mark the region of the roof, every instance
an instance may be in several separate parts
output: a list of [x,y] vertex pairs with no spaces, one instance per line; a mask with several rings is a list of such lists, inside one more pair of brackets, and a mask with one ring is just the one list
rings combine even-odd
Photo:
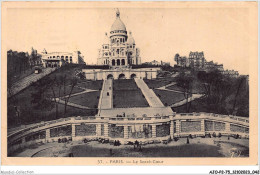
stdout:
[[116,19],[112,25],[111,27],[111,31],[120,30],[126,31],[126,29],[125,24],[121,21],[120,17],[120,13],[119,10],[117,10],[116,15]]

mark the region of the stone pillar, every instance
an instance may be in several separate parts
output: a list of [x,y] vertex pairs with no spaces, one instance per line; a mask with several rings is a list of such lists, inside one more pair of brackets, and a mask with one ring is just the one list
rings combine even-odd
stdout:
[[75,126],[75,124],[72,124],[72,133],[71,137],[72,135],[72,139],[73,141],[76,136],[75,129],[76,131]]
[[176,135],[179,136],[181,131],[181,121],[180,120],[176,120]]
[[96,124],[96,134],[97,136],[101,136],[101,124]]
[[126,125],[124,125],[124,139],[128,139],[129,135],[128,137],[128,126]]
[[174,137],[174,124],[173,120],[171,121],[170,122],[170,136],[172,140]]
[[48,142],[50,138],[50,129],[46,129],[46,142]]
[[231,123],[227,122],[225,124],[225,131],[226,133],[230,133],[230,124]]
[[152,138],[156,138],[156,124],[152,124]]
[[104,126],[104,137],[107,138],[108,138],[108,134],[109,130],[108,127],[108,123],[105,123]]
[[205,135],[205,120],[203,118],[201,121],[201,133],[202,131]]

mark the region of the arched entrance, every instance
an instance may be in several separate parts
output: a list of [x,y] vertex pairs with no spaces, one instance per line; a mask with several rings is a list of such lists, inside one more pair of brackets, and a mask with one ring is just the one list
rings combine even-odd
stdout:
[[113,58],[112,62],[112,66],[115,66],[115,60]]
[[107,79],[113,79],[113,75],[111,74],[110,73],[107,77]]
[[119,79],[125,79],[125,77],[126,79],[125,74],[120,74],[118,78]]
[[136,78],[136,74],[131,74],[131,79],[132,79]]

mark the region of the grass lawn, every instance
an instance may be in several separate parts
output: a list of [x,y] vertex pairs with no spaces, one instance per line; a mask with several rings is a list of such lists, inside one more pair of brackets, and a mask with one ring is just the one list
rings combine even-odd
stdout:
[[74,96],[69,99],[69,103],[70,102],[84,106],[91,108],[97,108],[99,100],[100,92],[101,91],[94,91],[96,92],[91,92],[82,94],[75,96]]
[[142,93],[140,89],[136,90],[114,90],[113,93],[114,98],[113,100],[113,104],[115,108],[123,108],[140,107],[149,107],[149,105],[148,103],[142,94]]
[[183,92],[183,88],[180,87],[176,85],[173,85],[166,88],[167,89],[174,90]]
[[172,78],[166,78],[168,79],[163,78],[161,79],[155,79],[151,80],[147,79],[144,79],[145,83],[147,84],[150,89],[153,89],[161,87],[169,84],[173,82],[174,79]]
[[34,109],[27,103],[26,103],[21,106],[20,104],[20,117],[18,118],[16,117],[14,108],[13,106],[9,106],[8,111],[8,117],[7,124],[8,122],[8,127],[16,127],[20,125],[21,124],[25,125],[39,122],[44,121],[54,120],[59,118],[63,118],[75,116],[92,116],[94,115],[98,112],[94,109],[85,110],[73,107],[67,106],[67,110],[65,115],[64,112],[64,105],[62,104],[58,104],[58,114],[56,118],[56,109],[53,103],[53,108],[40,110],[41,109]]
[[[66,86],[65,92],[63,86],[60,90],[60,97],[62,97],[68,95],[69,95],[69,94],[71,90],[71,86]],[[72,91],[72,94],[84,91],[84,90],[75,86]],[[55,94],[56,95],[54,96],[59,97],[59,88],[57,87],[54,88]],[[48,94],[52,96],[53,96],[53,93],[51,89],[48,89],[47,94]]]
[[83,81],[77,84],[77,86],[88,89],[96,90],[100,90],[102,89],[103,81],[104,80],[90,81],[85,81],[87,80]]
[[184,95],[181,93],[172,92],[168,91],[160,90],[155,89],[154,91],[155,93],[160,99],[165,106],[169,106],[177,102],[181,101],[185,99]]
[[[201,94],[205,93],[205,88],[202,84],[198,82],[194,82],[193,85],[192,89],[192,93],[197,93]],[[167,89],[179,91],[183,91],[183,87],[182,89],[181,87],[176,85],[172,85],[172,86],[167,87]]]
[[122,108],[141,107],[149,107],[149,105],[145,98],[144,97],[141,91],[136,84],[134,80],[134,79],[125,79],[121,80],[114,80],[113,83],[113,96],[114,96],[113,100],[113,104],[115,108]]
[[[37,92],[35,87],[32,84],[25,89],[21,91],[17,94],[9,98],[7,102],[8,103],[7,108],[7,113],[8,127],[15,127],[21,124],[29,124],[38,122],[42,121],[53,120],[57,118],[69,117],[73,116],[82,115],[95,115],[97,111],[95,109],[91,110],[84,110],[68,106],[66,114],[64,114],[64,104],[59,104],[58,112],[58,116],[56,118],[56,110],[54,102],[48,101],[48,107],[45,108],[41,106],[38,108],[35,107],[36,104],[31,103],[32,99],[31,95],[33,92]],[[68,68],[63,67],[46,76],[53,78],[60,75],[66,75],[68,79],[74,75],[75,68],[67,67]],[[52,91],[47,88],[45,96],[50,95],[51,98],[53,98]],[[73,93],[84,91],[83,90],[74,86]],[[66,85],[66,91],[65,95],[67,95],[72,87]],[[16,113],[15,106],[16,106],[20,114],[18,119]],[[57,98],[58,94],[58,88],[55,88],[55,95]],[[64,91],[61,87],[61,96],[64,96]],[[80,82],[85,80],[77,80]]]
[[116,90],[135,90],[139,89],[136,84],[134,80],[135,79],[125,79],[123,80],[113,80],[113,89]]

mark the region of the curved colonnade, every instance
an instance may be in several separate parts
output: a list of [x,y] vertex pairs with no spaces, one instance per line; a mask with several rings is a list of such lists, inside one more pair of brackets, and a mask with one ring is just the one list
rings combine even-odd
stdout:
[[8,134],[8,154],[20,148],[39,142],[51,142],[58,141],[59,138],[65,138],[75,140],[81,140],[87,138],[106,138],[112,140],[119,140],[123,143],[136,140],[143,141],[159,140],[161,141],[176,137],[185,137],[189,135],[202,136],[209,133],[212,134],[214,133],[224,135],[239,135],[242,137],[249,138],[249,120],[242,117],[222,115],[207,113],[184,113],[182,114],[177,114],[174,116],[132,116],[102,117],[98,116],[88,117],[73,117],[38,123],[22,128],[16,130]]

